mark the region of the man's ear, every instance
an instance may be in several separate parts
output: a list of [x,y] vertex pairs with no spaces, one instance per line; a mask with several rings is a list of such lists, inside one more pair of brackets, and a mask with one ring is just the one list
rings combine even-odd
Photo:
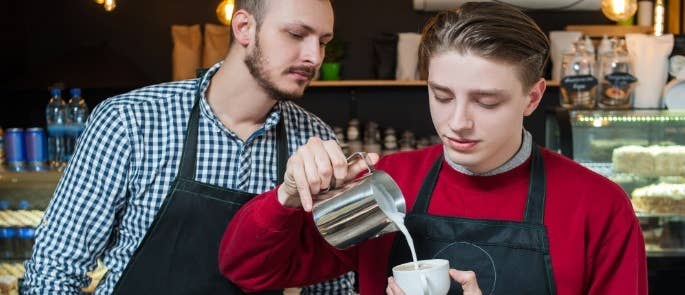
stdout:
[[232,18],[231,23],[232,30],[234,39],[233,41],[245,47],[249,44],[252,38],[252,28],[255,24],[254,19],[252,15],[246,11],[241,9],[235,12]]
[[524,110],[523,116],[528,116],[533,113],[540,103],[543,97],[546,87],[546,81],[544,78],[540,78],[539,81],[534,84],[528,91],[528,98],[529,100]]

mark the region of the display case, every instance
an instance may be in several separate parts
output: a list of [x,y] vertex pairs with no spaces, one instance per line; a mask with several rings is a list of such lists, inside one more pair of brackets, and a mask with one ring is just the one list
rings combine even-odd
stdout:
[[597,172],[619,184],[631,198],[631,202],[641,223],[646,245],[648,256],[655,257],[672,256],[685,257],[685,111],[651,110],[572,110],[558,108],[547,111],[546,136],[546,147],[562,154]]

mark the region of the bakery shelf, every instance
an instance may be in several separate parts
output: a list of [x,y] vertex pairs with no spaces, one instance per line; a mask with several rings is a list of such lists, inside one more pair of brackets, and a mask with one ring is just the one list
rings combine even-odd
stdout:
[[19,201],[24,200],[29,201],[32,208],[38,209],[42,209],[46,208],[58,183],[61,173],[57,171],[35,172],[14,172],[2,171],[0,174],[0,199],[7,200],[13,205],[16,205]]
[[685,258],[685,214],[680,214],[685,212],[685,155],[685,111],[653,110],[568,110],[558,108],[548,110],[546,119],[546,148],[557,151],[617,183],[630,197],[646,241],[646,249],[650,258],[668,258],[672,257]]
[[[311,82],[310,86],[313,87],[394,87],[417,86],[426,86],[426,81],[422,80],[349,80],[327,81],[317,80]],[[547,86],[554,87],[559,85],[558,81],[547,80]]]
[[635,215],[639,218],[663,218],[680,220],[685,221],[685,215],[672,213],[649,213],[637,211]]

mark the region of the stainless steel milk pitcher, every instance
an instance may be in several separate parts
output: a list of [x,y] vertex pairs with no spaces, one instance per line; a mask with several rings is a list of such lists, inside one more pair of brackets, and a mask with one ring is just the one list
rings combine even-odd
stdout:
[[392,221],[388,218],[388,214],[400,212],[405,215],[406,211],[405,201],[400,189],[391,177],[386,173],[375,169],[366,157],[366,153],[355,153],[348,158],[348,165],[353,158],[359,157],[365,161],[368,167],[368,173],[340,187],[325,191],[317,195],[312,210],[314,221],[320,233],[329,244],[339,249],[344,249],[366,240],[399,230]]

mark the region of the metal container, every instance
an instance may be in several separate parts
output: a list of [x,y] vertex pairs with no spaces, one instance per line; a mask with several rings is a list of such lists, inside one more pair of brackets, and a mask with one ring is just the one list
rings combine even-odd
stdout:
[[318,230],[326,241],[334,247],[340,249],[344,249],[369,239],[373,239],[388,233],[394,232],[399,230],[392,221],[388,218],[388,214],[399,212],[406,213],[405,201],[401,191],[392,178],[385,172],[376,170],[363,153],[356,153],[349,157],[348,162],[355,157],[360,157],[367,162],[368,172],[363,176],[340,187],[331,189],[317,195],[312,210],[314,220]]

